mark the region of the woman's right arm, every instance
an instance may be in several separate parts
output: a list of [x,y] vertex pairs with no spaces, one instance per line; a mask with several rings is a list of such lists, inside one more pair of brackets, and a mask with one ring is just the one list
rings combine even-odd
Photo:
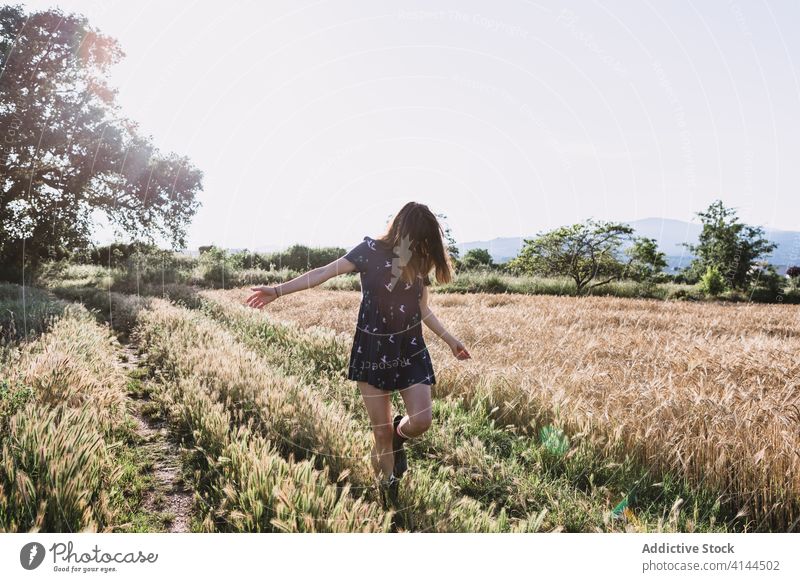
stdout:
[[247,298],[246,304],[255,308],[260,309],[277,298],[287,294],[312,288],[321,284],[331,278],[339,275],[355,271],[356,267],[352,262],[342,257],[324,266],[310,270],[286,282],[271,286],[258,286],[250,289],[255,292]]

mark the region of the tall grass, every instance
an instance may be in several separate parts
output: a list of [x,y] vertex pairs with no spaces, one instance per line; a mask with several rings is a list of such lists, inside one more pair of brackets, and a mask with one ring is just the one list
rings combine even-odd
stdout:
[[61,404],[51,408],[31,401],[9,420],[7,433],[2,440],[3,464],[0,468],[0,531],[36,531],[63,532],[108,530],[115,520],[115,515],[109,503],[109,491],[122,472],[121,466],[114,464],[103,436],[95,427],[92,407],[86,406],[77,409]]
[[[156,361],[164,365],[154,370],[162,379],[173,378],[162,383],[163,392],[157,393],[159,401],[166,407],[173,429],[193,453],[188,466],[194,472],[204,518],[200,527],[209,531],[386,531],[391,517],[371,502],[349,496],[349,485],[337,486],[329,476],[327,467],[315,468],[316,458],[297,462],[281,458],[275,446],[260,434],[254,434],[246,424],[244,409],[229,400],[224,404],[208,395],[206,383],[193,376],[180,378],[162,356],[150,356],[149,363]],[[89,288],[60,289],[59,294],[83,299],[107,317],[114,316],[122,334],[128,335],[141,319],[141,333],[152,332],[151,339],[163,331],[172,331],[155,324],[156,329],[148,328],[146,324],[158,313],[187,314],[185,310],[151,298],[127,296]],[[188,326],[182,339],[189,341],[194,329]],[[231,420],[232,413],[237,415],[239,422]],[[145,347],[157,346],[143,341]]]
[[4,390],[0,391],[0,418],[3,461],[0,467],[0,531],[109,531],[116,526],[121,493],[116,485],[124,469],[115,451],[127,436],[127,412],[124,405],[124,375],[119,367],[114,340],[105,328],[100,327],[83,307],[70,305],[63,309],[63,314],[39,340],[25,343],[13,361],[2,370]]
[[[148,362],[173,382],[183,379],[201,383],[225,408],[237,426],[251,426],[257,433],[275,443],[283,455],[308,460],[315,458],[321,462],[320,469],[327,467],[342,487],[350,485],[354,494],[375,501],[374,480],[369,461],[372,437],[341,403],[325,398],[314,385],[308,385],[278,372],[218,325],[201,314],[172,306],[162,301],[155,301],[152,309],[142,312],[136,336],[148,355]],[[416,527],[433,531],[506,531],[519,526],[508,519],[503,509],[483,508],[475,500],[457,495],[447,481],[447,469],[430,467],[419,471],[404,484],[405,502],[417,505],[422,509]]]
[[[493,271],[476,271],[459,272],[451,283],[434,287],[433,291],[439,293],[477,293],[578,296],[576,283],[568,277],[551,277],[512,275]],[[627,298],[676,299],[703,299],[695,286],[675,283],[639,283],[632,280],[611,281],[612,282],[592,288],[585,289],[582,295],[595,296],[611,296]]]
[[[97,320],[108,324],[110,329],[121,340],[127,341],[141,311],[149,305],[152,298],[148,296],[127,295],[93,287],[65,286],[67,287],[54,287],[53,292],[60,297],[67,300],[80,302],[90,308],[95,315]],[[185,289],[182,285],[179,289]]]
[[63,311],[65,305],[62,301],[57,301],[47,292],[37,288],[6,283],[0,283],[0,346],[26,339],[34,338],[46,330],[58,317]]
[[110,434],[126,415],[125,375],[116,357],[117,340],[97,324],[82,306],[70,305],[65,308],[65,316],[56,323],[51,333],[47,333],[24,351],[17,366],[16,378],[25,385],[31,387],[38,403],[52,407],[63,404],[71,408],[88,407],[96,423],[103,432]]
[[236,424],[217,395],[191,377],[165,383],[162,398],[173,426],[191,452],[190,464],[202,503],[204,516],[201,528],[206,531],[253,532],[307,532],[388,531],[390,524],[390,516],[373,503],[351,497],[348,485],[340,488],[330,481],[327,468],[315,469],[313,459],[296,462],[292,456],[285,461],[270,441],[252,431],[250,427]]

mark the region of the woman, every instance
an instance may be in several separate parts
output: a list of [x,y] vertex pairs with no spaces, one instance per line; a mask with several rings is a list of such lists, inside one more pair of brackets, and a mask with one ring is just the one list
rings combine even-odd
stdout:
[[[403,443],[422,434],[430,427],[432,419],[431,386],[435,381],[433,365],[422,335],[422,323],[446,342],[457,359],[471,358],[463,344],[446,330],[428,306],[429,273],[434,269],[437,282],[446,283],[452,279],[453,271],[443,240],[443,230],[436,217],[426,205],[409,201],[394,217],[385,233],[379,238],[364,237],[362,242],[339,259],[279,285],[255,287],[246,304],[259,309],[282,295],[314,287],[335,276],[352,272],[360,272],[362,298],[348,368],[348,378],[356,381],[369,415],[375,441],[372,451],[372,466],[379,480],[384,506],[396,506],[398,482],[408,467]],[[397,389],[402,397],[408,414],[392,416],[391,393]]]

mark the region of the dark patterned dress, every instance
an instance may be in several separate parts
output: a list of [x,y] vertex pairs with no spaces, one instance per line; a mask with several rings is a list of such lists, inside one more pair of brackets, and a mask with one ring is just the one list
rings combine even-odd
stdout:
[[383,243],[368,236],[343,257],[355,265],[361,279],[362,296],[349,364],[348,379],[366,382],[377,388],[390,391],[402,389],[414,384],[435,384],[435,377],[429,353],[423,339],[420,305],[424,285],[431,285],[428,276],[419,275],[413,284],[406,283],[400,276],[400,261],[394,250]]

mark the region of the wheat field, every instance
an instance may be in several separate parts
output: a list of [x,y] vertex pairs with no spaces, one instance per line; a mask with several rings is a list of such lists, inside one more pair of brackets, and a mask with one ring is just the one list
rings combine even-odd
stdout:
[[[656,474],[667,470],[682,475],[698,486],[710,489],[758,523],[797,526],[800,484],[800,310],[780,305],[689,303],[598,297],[582,298],[539,296],[432,294],[431,305],[438,318],[472,351],[472,361],[457,362],[444,344],[428,332],[426,338],[437,372],[436,395],[469,399],[488,395],[502,422],[533,428],[554,421],[571,433],[588,435],[602,451],[617,443]],[[356,292],[316,290],[279,299],[254,316],[305,330],[331,331],[340,350],[347,351],[361,295]],[[238,305],[246,296],[247,290],[202,292],[203,296],[222,304]]]

